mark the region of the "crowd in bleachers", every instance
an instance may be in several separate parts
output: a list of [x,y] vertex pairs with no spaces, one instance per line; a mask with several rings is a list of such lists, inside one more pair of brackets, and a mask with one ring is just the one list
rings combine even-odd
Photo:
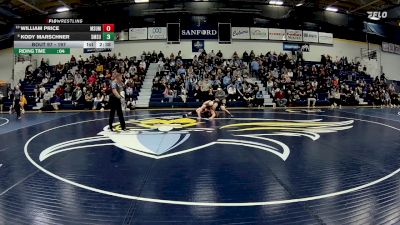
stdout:
[[[215,99],[218,93],[220,99],[223,94],[226,102],[241,102],[251,106],[263,105],[265,95],[270,95],[273,99],[277,106],[302,106],[329,105],[333,107],[340,107],[344,105],[358,105],[361,99],[373,105],[393,107],[399,105],[399,96],[392,84],[388,84],[384,74],[374,79],[367,73],[367,68],[359,63],[350,61],[345,57],[333,59],[328,55],[322,55],[319,63],[304,62],[301,54],[293,54],[269,52],[265,54],[256,55],[253,51],[245,52],[239,56],[236,52],[230,57],[225,58],[221,52],[216,53],[203,51],[191,60],[182,59],[180,52],[176,55],[172,54],[168,57],[158,59],[158,72],[153,82],[153,93],[151,101],[156,102],[201,102],[206,100]],[[261,81],[266,90],[260,90],[258,81]]]
[[[18,84],[22,90],[33,102],[32,104],[39,102],[43,102],[43,109],[48,110],[58,110],[59,108],[68,109],[98,109],[103,110],[108,108],[109,95],[111,91],[110,86],[110,81],[115,73],[120,73],[124,76],[126,88],[125,91],[125,106],[128,110],[134,108],[148,65],[151,59],[147,54],[139,59],[135,57],[128,58],[128,57],[123,58],[119,55],[112,55],[108,54],[104,56],[101,54],[96,55],[92,54],[89,58],[84,59],[80,56],[77,58],[72,55],[69,62],[63,64],[59,63],[55,66],[51,66],[42,59],[40,65],[35,69],[31,66],[26,67],[25,79]],[[59,83],[53,93],[50,90],[58,81]],[[12,98],[12,96],[7,97]]]
[[[196,106],[207,100],[219,99],[229,106],[263,106],[265,97],[269,95],[277,106],[302,106],[329,105],[333,107],[340,107],[344,105],[359,105],[360,99],[372,105],[392,107],[400,105],[399,95],[392,84],[387,82],[384,74],[374,79],[369,75],[365,66],[349,60],[345,57],[333,59],[328,55],[322,55],[320,62],[305,62],[300,54],[293,54],[269,52],[257,55],[253,51],[245,52],[240,55],[236,52],[231,56],[225,57],[221,51],[215,53],[212,49],[209,53],[204,51],[190,59],[183,59],[180,52],[166,56],[161,52],[144,52],[138,57],[124,58],[119,54],[93,55],[86,59],[79,57],[72,56],[68,63],[51,66],[43,59],[35,70],[32,66],[27,66],[25,79],[18,84],[28,100],[26,104],[33,106],[38,102],[43,102],[43,109],[107,109],[110,91],[110,81],[115,73],[123,74],[126,86],[125,93],[125,108],[133,108],[143,82],[149,63],[157,63],[157,74],[153,81],[151,103],[161,103],[166,106],[179,102],[183,106]],[[59,80],[60,82],[53,94],[50,90]],[[11,101],[12,91],[4,99]],[[260,83],[264,87],[260,90]]]

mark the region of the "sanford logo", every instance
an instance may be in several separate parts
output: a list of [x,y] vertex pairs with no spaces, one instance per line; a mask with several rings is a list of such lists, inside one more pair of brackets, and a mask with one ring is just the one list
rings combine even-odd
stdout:
[[182,35],[185,36],[197,36],[201,35],[205,36],[206,35],[210,36],[213,35],[217,35],[217,30],[182,30]]

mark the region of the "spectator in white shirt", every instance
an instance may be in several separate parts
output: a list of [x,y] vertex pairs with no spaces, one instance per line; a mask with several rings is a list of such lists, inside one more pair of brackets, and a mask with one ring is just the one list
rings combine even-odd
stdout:
[[140,68],[144,70],[142,71],[146,70],[146,65],[145,61],[141,61],[139,65]]
[[100,93],[97,93],[97,95],[94,99],[93,104],[93,108],[91,109],[95,110],[99,108],[100,107],[100,103],[102,102],[104,98],[103,97]]

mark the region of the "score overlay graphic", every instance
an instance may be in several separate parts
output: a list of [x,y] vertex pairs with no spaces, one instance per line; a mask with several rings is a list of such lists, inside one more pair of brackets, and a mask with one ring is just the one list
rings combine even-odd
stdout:
[[96,50],[105,49],[110,49],[114,48],[114,42],[115,36],[114,31],[115,27],[114,24],[15,24],[14,49],[14,54],[70,54],[70,48],[79,48]]

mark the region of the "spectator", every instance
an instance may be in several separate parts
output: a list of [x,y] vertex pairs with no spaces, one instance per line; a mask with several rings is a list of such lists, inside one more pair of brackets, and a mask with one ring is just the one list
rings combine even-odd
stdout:
[[307,92],[308,97],[307,100],[307,107],[310,107],[312,101],[312,107],[315,107],[316,101],[316,94],[312,88],[310,88]]
[[85,108],[87,109],[91,109],[91,107],[93,104],[93,96],[91,92],[86,92],[85,95]]
[[227,75],[224,76],[223,81],[223,86],[226,87],[231,84],[231,76],[227,74]]
[[276,92],[275,95],[276,102],[279,107],[286,107],[287,101],[286,96],[285,98],[285,93],[281,90],[279,88],[274,92]]
[[338,104],[340,108],[341,107],[340,94],[337,90],[336,88],[333,88],[329,93],[328,97],[331,105],[331,108],[336,108],[336,107]]
[[73,92],[72,97],[72,101],[75,106],[77,106],[79,104],[83,103],[84,98],[83,93],[80,87],[81,86],[76,86],[76,87]]
[[260,67],[259,63],[257,62],[258,58],[255,58],[251,63],[251,73],[253,77],[258,77],[258,75]]
[[88,79],[88,83],[92,85],[94,85],[97,81],[96,73],[92,73],[92,74]]
[[46,90],[44,86],[42,85],[40,85],[39,88],[39,98],[43,98],[43,97],[46,92]]
[[253,91],[247,91],[243,94],[243,98],[246,102],[249,107],[253,106],[255,102],[255,95]]
[[226,101],[226,95],[224,90],[220,87],[218,87],[216,92],[215,93],[215,99],[219,100],[220,103],[221,101],[224,105]]
[[181,90],[181,94],[179,95],[183,102],[186,103],[188,96],[188,92],[182,83]]
[[388,107],[392,108],[393,107],[392,105],[391,98],[389,92],[384,90],[383,92],[384,94],[383,93],[384,98],[383,96],[383,101],[385,106]]
[[216,55],[218,58],[223,58],[223,55],[220,49]]
[[262,91],[261,90],[257,92],[256,97],[255,105],[259,107],[263,107],[264,105],[264,95]]
[[237,97],[237,93],[236,86],[231,83],[228,87],[227,90],[228,94],[227,99],[229,101],[236,101]]
[[101,104],[103,101],[104,100],[104,96],[103,96],[99,93],[97,93],[97,94],[93,101],[93,106],[92,108],[93,110],[100,109]]
[[43,97],[43,108],[45,109],[49,109],[50,101],[50,100],[52,97],[51,93],[48,92],[48,90],[46,90]]
[[[174,98],[173,94],[174,94],[173,90],[172,90],[170,85],[166,85],[163,93],[164,97],[164,99],[168,99],[168,102],[171,102],[169,103],[173,102],[173,98]],[[164,102],[164,100],[161,101]]]
[[59,107],[61,103],[61,100],[60,96],[59,96],[56,94],[55,93],[51,99],[50,98],[50,103],[52,106],[54,110],[59,110]]

